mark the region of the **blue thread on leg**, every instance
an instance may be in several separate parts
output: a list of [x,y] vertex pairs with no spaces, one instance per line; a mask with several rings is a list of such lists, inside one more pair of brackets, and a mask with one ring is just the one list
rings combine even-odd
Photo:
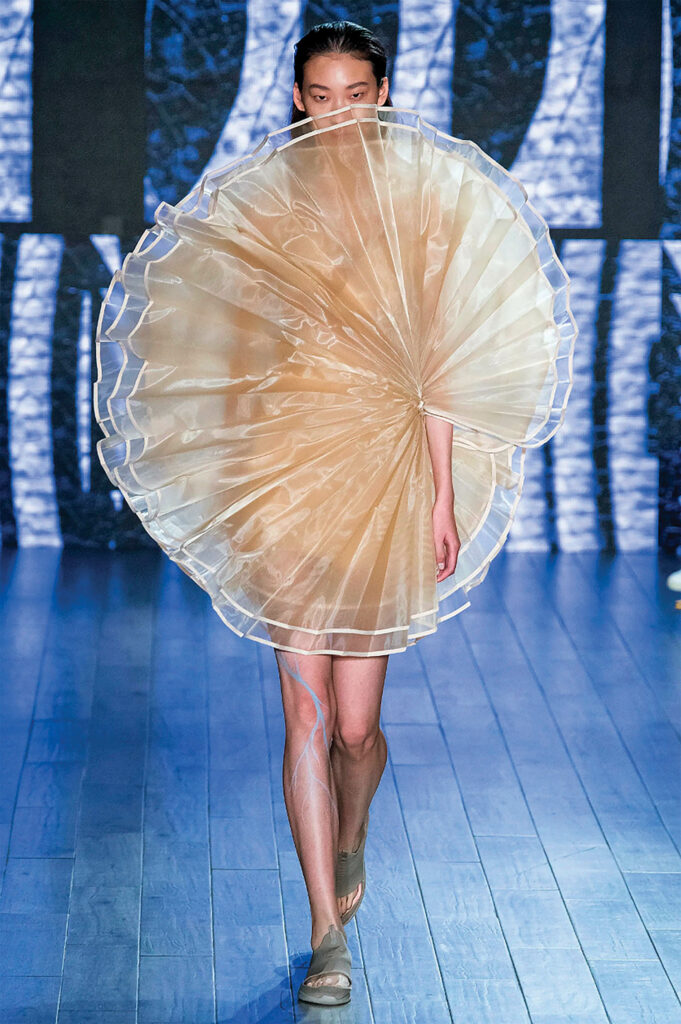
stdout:
[[[332,807],[337,810],[337,804],[329,787],[315,773],[314,769],[310,767],[310,748],[320,723],[322,730],[327,759],[330,763],[325,720],[321,707],[321,703],[317,695],[301,675],[297,654],[295,659],[296,665],[295,670],[290,666],[281,649],[275,648],[276,657],[282,660],[291,677],[302,685],[310,695],[316,710],[316,720],[295,765],[291,778],[291,784],[293,789],[297,780],[298,769],[303,757],[305,757],[312,778],[317,781],[327,794]],[[312,745],[312,753],[315,760],[319,763],[318,753]]]

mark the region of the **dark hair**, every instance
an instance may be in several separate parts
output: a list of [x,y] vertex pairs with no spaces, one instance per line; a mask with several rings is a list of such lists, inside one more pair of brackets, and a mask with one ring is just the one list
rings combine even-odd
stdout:
[[[302,90],[305,63],[313,56],[329,53],[337,53],[348,54],[371,62],[374,75],[379,87],[386,74],[387,58],[385,49],[379,38],[368,29],[356,23],[345,20],[323,22],[315,26],[309,31],[294,45],[294,80]],[[304,120],[308,115],[292,102],[291,123]],[[392,102],[388,94],[384,105],[393,106]]]

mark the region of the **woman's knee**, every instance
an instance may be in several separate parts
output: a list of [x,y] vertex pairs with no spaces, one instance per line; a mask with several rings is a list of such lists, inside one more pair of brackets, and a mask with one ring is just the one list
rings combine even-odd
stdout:
[[318,729],[318,740],[324,738],[327,748],[331,745],[334,728],[333,713],[322,703],[298,698],[285,708],[285,722],[287,738],[294,740],[306,740]]
[[322,726],[327,738],[327,745],[330,745],[335,723],[336,708],[331,682],[330,665],[324,662],[324,656],[315,656],[297,657],[286,652],[284,657],[278,656],[282,697],[287,734],[300,732],[307,736],[315,726]]
[[378,723],[370,722],[362,722],[346,723],[337,721],[333,734],[333,742],[350,757],[361,759],[376,746],[381,736],[381,731]]

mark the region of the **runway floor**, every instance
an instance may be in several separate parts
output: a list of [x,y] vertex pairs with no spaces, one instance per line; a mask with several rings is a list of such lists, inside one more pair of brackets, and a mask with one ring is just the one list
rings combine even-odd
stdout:
[[0,848],[5,877],[0,901],[0,1020],[5,1024],[153,1024],[316,1020],[386,1024],[681,1024],[681,615],[663,579],[674,566],[652,554],[559,554],[501,552],[467,609],[405,653],[390,657],[381,716],[390,758],[373,803],[367,850],[367,897],[347,930],[353,958],[352,1002],[341,1009],[305,1008],[295,997],[309,962],[310,921],[306,891],[291,836],[281,789],[283,718],[274,650],[235,636],[214,613],[206,595],[159,551],[103,552],[39,548],[0,551]]

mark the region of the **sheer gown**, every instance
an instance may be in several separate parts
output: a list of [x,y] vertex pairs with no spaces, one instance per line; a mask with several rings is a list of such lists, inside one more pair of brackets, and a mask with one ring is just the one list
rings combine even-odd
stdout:
[[[105,471],[162,549],[209,594],[216,612],[236,634],[289,651],[371,656],[404,650],[463,609],[507,537],[522,486],[525,449],[545,443],[562,423],[572,380],[572,353],[577,329],[568,305],[569,282],[541,219],[518,181],[472,143],[437,132],[412,111],[356,104],[339,122],[323,118],[271,132],[254,152],[205,178],[178,206],[160,203],[153,223],[112,279],[97,325],[96,414],[104,435],[96,448]],[[455,574],[437,584],[432,528],[433,480],[425,427],[427,413],[453,423],[452,474],[461,547]]]

